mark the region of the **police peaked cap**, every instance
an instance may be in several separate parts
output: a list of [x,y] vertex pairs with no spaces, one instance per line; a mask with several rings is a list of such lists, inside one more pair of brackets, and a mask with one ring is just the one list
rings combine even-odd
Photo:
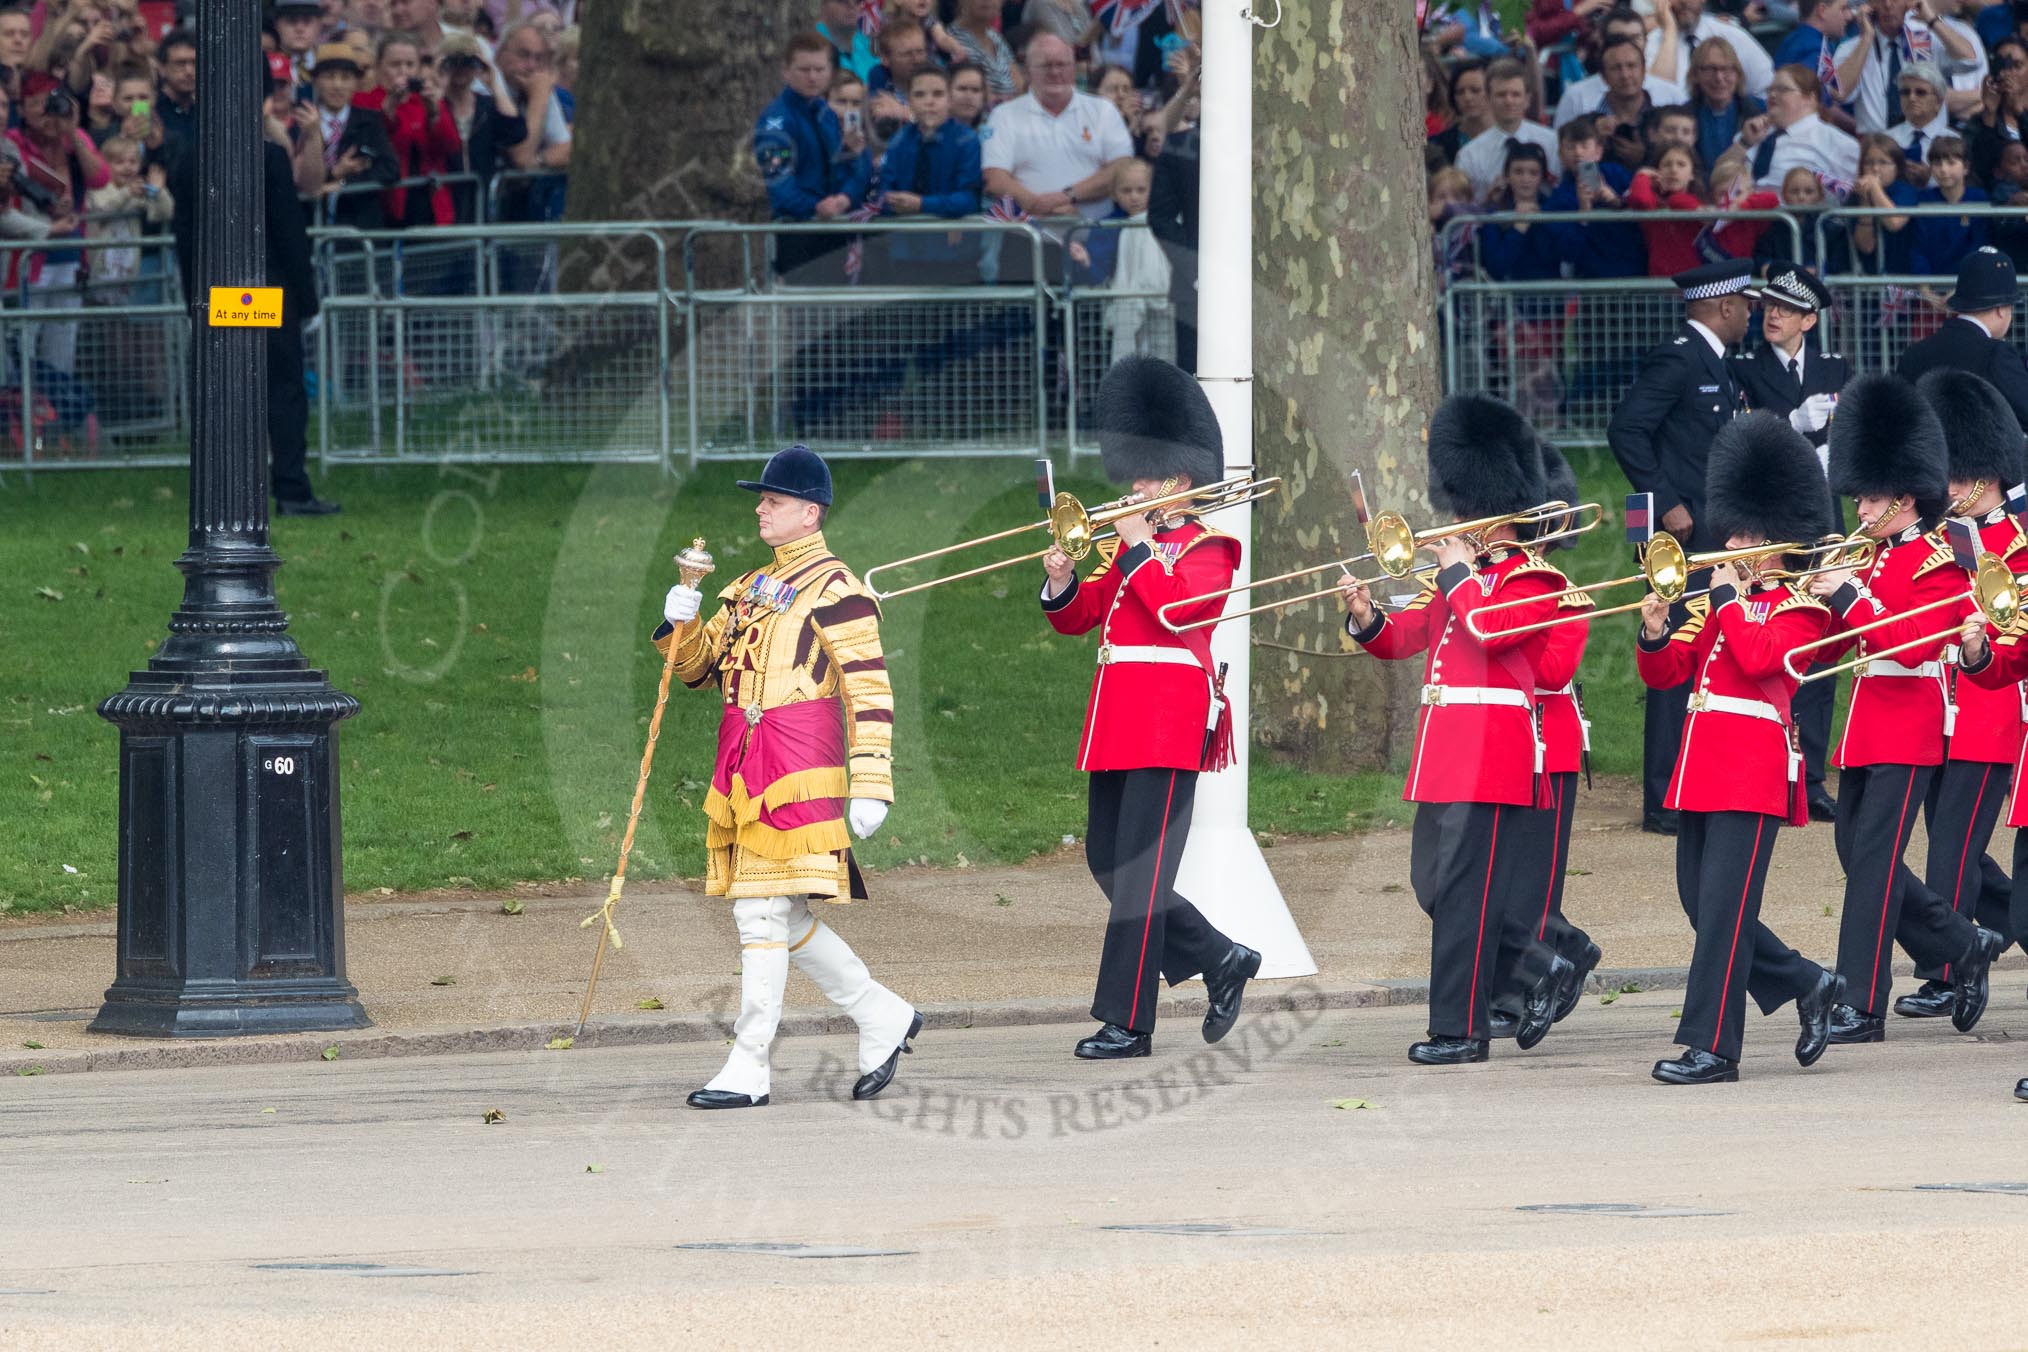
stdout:
[[[1538,448],[1544,471],[1544,500],[1577,504],[1580,492],[1575,473],[1563,455],[1549,441],[1538,439]],[[1564,527],[1562,519],[1552,519],[1533,526],[1523,526],[1518,530],[1523,539],[1531,539],[1541,535],[1553,534]],[[1546,548],[1575,548],[1580,542],[1580,537],[1574,535],[1551,543]]]
[[1889,374],[1864,374],[1851,379],[1840,394],[1829,435],[1829,480],[1832,491],[1844,496],[1912,497],[1920,515],[1938,517],[1948,508],[1949,461],[1943,429],[1929,403],[1912,383]]
[[1937,417],[1946,441],[1949,480],[1968,483],[1981,480],[2004,491],[2024,479],[2023,439],[2019,423],[2005,399],[1993,385],[1974,373],[1952,368],[1936,368],[1921,377],[1916,386]]
[[1721,539],[1736,534],[1757,535],[1770,542],[1810,544],[1838,528],[1838,520],[1822,465],[1813,446],[1782,417],[1767,411],[1756,411],[1733,419],[1714,438],[1708,455],[1705,508],[1709,521]]
[[1113,364],[1100,383],[1096,404],[1098,436],[1105,473],[1116,484],[1186,475],[1195,487],[1217,482],[1225,476],[1222,434],[1209,401],[1195,378],[1166,360],[1130,355]]
[[1490,396],[1460,393],[1447,398],[1434,413],[1429,426],[1427,452],[1431,500],[1437,508],[1463,520],[1523,511],[1541,504],[1547,495],[1541,443],[1534,429],[1511,405]]

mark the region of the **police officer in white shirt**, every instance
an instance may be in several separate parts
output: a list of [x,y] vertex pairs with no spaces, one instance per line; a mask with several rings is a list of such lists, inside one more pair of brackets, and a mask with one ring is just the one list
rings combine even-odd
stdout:
[[1987,59],[1975,31],[1959,20],[1939,18],[1930,0],[1872,0],[1858,9],[1859,32],[1839,47],[1835,55],[1839,87],[1861,134],[1884,130],[1904,120],[1900,106],[1898,83],[1902,70],[1921,61],[1938,65],[1949,84],[1945,107],[1950,116],[1964,116],[1979,106],[1981,85],[1987,73]]
[[1132,137],[1116,107],[1107,100],[1075,89],[1075,54],[1063,40],[1044,30],[1029,40],[1022,58],[1030,83],[1029,93],[995,107],[981,131],[983,186],[989,196],[1010,198],[1031,217],[1044,219],[1078,213],[1096,220],[1110,212],[1113,164],[1134,154]]
[[1526,69],[1514,58],[1502,57],[1489,64],[1486,74],[1488,99],[1495,123],[1460,149],[1455,165],[1470,179],[1475,199],[1483,200],[1504,172],[1507,142],[1512,138],[1542,147],[1548,160],[1547,181],[1552,182],[1561,176],[1557,134],[1526,117],[1528,95]]
[[1773,126],[1756,141],[1741,140],[1754,151],[1751,162],[1755,183],[1778,189],[1788,171],[1801,165],[1822,177],[1848,186],[1858,178],[1860,148],[1857,141],[1819,118],[1820,87],[1815,73],[1800,65],[1780,66],[1767,90],[1768,117]]

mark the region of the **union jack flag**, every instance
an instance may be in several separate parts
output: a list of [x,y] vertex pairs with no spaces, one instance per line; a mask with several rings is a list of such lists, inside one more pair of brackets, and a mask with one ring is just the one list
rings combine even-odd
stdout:
[[[844,260],[844,270],[848,284],[858,284],[864,265],[864,236],[855,236],[847,247]],[[862,205],[844,214],[842,219],[857,222],[866,222],[878,216],[884,204],[884,193],[878,190],[869,192]]]
[[1161,4],[1163,0],[1091,0],[1091,11],[1095,19],[1106,24],[1111,35],[1116,39],[1123,38],[1136,29]]
[[858,10],[856,22],[858,29],[870,37],[877,35],[882,26],[883,16],[882,0],[858,0]]
[[1010,196],[1001,196],[990,201],[985,206],[984,214],[988,220],[1003,222],[1023,222],[1029,219],[1028,213]]

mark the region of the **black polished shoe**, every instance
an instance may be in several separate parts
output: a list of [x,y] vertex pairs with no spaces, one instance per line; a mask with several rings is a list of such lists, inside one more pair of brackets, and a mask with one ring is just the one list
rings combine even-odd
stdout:
[[1674,837],[1678,831],[1678,817],[1675,811],[1663,811],[1644,815],[1641,828],[1643,832]]
[[1490,1037],[1494,1039],[1513,1039],[1518,1031],[1519,1019],[1517,1015],[1503,1010],[1495,1009],[1490,1014],[1488,1029]]
[[283,516],[324,516],[338,514],[342,511],[341,505],[335,502],[310,497],[296,500],[278,499],[276,503],[276,513]]
[[924,1025],[922,1014],[915,1012],[910,1027],[901,1042],[879,1067],[861,1076],[855,1083],[852,1093],[854,1100],[871,1099],[884,1090],[892,1080],[897,1068],[899,1055],[912,1052],[911,1040],[921,1032]]
[[1243,991],[1247,981],[1257,975],[1262,962],[1262,954],[1235,942],[1214,971],[1204,973],[1208,1005],[1202,1025],[1202,1033],[1205,1043],[1216,1043],[1228,1033],[1238,1018]]
[[1734,1082],[1738,1081],[1738,1063],[1704,1050],[1687,1048],[1679,1058],[1657,1061],[1651,1071],[1653,1078],[1663,1083],[1684,1085]]
[[1952,1020],[1953,1028],[1962,1033],[1969,1033],[1977,1024],[1985,1011],[1990,995],[1990,966],[2004,949],[2006,941],[1998,932],[1977,926],[1974,938],[1966,953],[1952,968],[1952,978],[1956,999]]
[[1863,1014],[1849,1004],[1837,1003],[1832,1008],[1828,1036],[1829,1043],[1838,1045],[1885,1042],[1883,1016]]
[[1135,1032],[1115,1024],[1107,1023],[1097,1033],[1078,1042],[1074,1054],[1080,1059],[1118,1059],[1151,1056],[1151,1034]]
[[1824,789],[1818,788],[1810,791],[1808,798],[1808,812],[1810,820],[1822,822],[1834,822],[1836,818],[1837,804]]
[[1572,1012],[1582,997],[1589,977],[1602,958],[1601,949],[1594,943],[1587,943],[1585,951],[1573,965],[1572,972],[1563,979],[1557,994],[1553,1022],[1560,1022]]
[[1931,980],[1925,982],[1917,991],[1897,998],[1892,1007],[1897,1016],[1909,1018],[1934,1018],[1952,1016],[1956,1006],[1956,992],[1951,983],[1939,980]]
[[1548,968],[1535,986],[1527,992],[1515,1036],[1518,1049],[1526,1051],[1539,1044],[1552,1025],[1559,992],[1575,969],[1568,960],[1559,956],[1552,958]]
[[1486,1062],[1489,1058],[1489,1044],[1486,1039],[1434,1038],[1413,1044],[1409,1050],[1409,1059],[1416,1064],[1438,1066]]
[[707,1109],[730,1109],[766,1106],[769,1102],[769,1096],[764,1094],[756,1098],[747,1094],[711,1089],[699,1089],[688,1096],[686,1101],[692,1108]]
[[1827,969],[1821,975],[1815,987],[1797,1000],[1797,1009],[1802,1029],[1795,1047],[1795,1056],[1801,1066],[1812,1066],[1822,1055],[1830,1042],[1832,1011],[1841,1004],[1846,988],[1845,978]]

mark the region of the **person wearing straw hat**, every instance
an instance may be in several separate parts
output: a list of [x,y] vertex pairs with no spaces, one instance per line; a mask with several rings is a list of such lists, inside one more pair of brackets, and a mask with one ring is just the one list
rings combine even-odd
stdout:
[[721,1110],[769,1103],[771,1050],[791,961],[854,1020],[859,1032],[859,1070],[852,1097],[867,1100],[885,1089],[924,1019],[908,1002],[875,981],[845,940],[810,913],[808,901],[846,902],[866,895],[849,843],[877,831],[893,799],[890,749],[894,702],[879,635],[879,605],[853,572],[831,552],[821,531],[833,500],[831,474],[822,458],[796,444],[772,456],[758,480],[737,483],[757,496],[758,536],[775,552],[766,567],[744,573],[719,592],[717,612],[700,623],[701,592],[683,584],[670,589],[654,642],[686,687],[716,687],[723,700],[716,761],[703,809],[707,818],[705,894],[730,898],[742,949],[741,1002],[731,1050],[721,1071],[687,1099],[691,1107]]
[[[1241,542],[1186,514],[1161,520],[1143,514],[1116,520],[1117,541],[1100,544],[1101,564],[1080,582],[1072,558],[1059,547],[1046,552],[1040,606],[1053,629],[1068,636],[1099,630],[1100,643],[1077,766],[1089,774],[1086,862],[1110,905],[1091,1014],[1102,1026],[1073,1049],[1080,1060],[1148,1057],[1157,1015],[1159,978],[1173,986],[1202,973],[1206,986],[1205,1042],[1219,1042],[1237,1020],[1245,984],[1260,971],[1261,954],[1218,931],[1174,885],[1187,837],[1198,773],[1230,763],[1231,725],[1204,627],[1181,635],[1168,628],[1216,618],[1224,597],[1178,608],[1166,624],[1163,608],[1230,587],[1240,560]],[[1198,381],[1171,363],[1150,357],[1127,357],[1110,367],[1098,390],[1096,416],[1106,476],[1147,499],[1223,479],[1224,441],[1214,412]]]
[[[1679,813],[1676,864],[1679,895],[1696,937],[1676,1040],[1684,1051],[1653,1066],[1654,1079],[1679,1086],[1737,1080],[1748,996],[1768,1015],[1793,1000],[1802,1025],[1795,1056],[1807,1068],[1827,1047],[1831,1014],[1844,992],[1844,979],[1799,955],[1758,919],[1774,843],[1783,825],[1804,826],[1809,821],[1790,701],[1798,683],[1782,667],[1788,650],[1823,636],[1831,621],[1828,606],[1776,572],[1789,561],[1781,556],[1715,565],[1708,597],[1671,629],[1672,604],[1651,592],[1643,606],[1636,661],[1642,681],[1658,685],[1689,680],[1695,686],[1667,800]],[[1826,531],[1835,511],[1814,449],[1785,419],[1765,410],[1736,419],[1713,440],[1705,505],[1728,550],[1779,542],[1812,543]]]
[[[1848,990],[1832,1016],[1831,1041],[1841,1043],[1883,1042],[1894,945],[1897,941],[1923,964],[1952,964],[1953,1025],[1968,1032],[1985,1010],[1990,962],[2000,949],[2000,937],[1955,912],[1902,862],[1916,819],[1945,758],[1947,689],[1943,654],[1951,633],[1935,610],[1909,614],[1932,602],[1948,603],[1967,595],[1969,579],[1935,529],[1949,503],[1946,437],[1931,407],[1914,386],[1895,376],[1872,374],[1855,378],[1842,394],[1830,437],[1830,482],[1834,491],[1853,497],[1862,530],[1878,544],[1864,569],[1832,568],[1812,579],[1810,592],[1829,603],[1835,617],[1828,636],[1885,621],[1864,635],[1813,651],[1813,661],[1833,657],[1856,642],[1859,658],[1847,718],[1836,756],[1841,772],[1835,843],[1846,873],[1837,965]],[[1892,656],[1868,656],[1899,648]]]
[[[1533,628],[1554,615],[1568,580],[1525,548],[1515,525],[1503,523],[1468,535],[1449,535],[1430,544],[1439,570],[1398,612],[1380,609],[1363,580],[1348,577],[1339,584],[1349,635],[1375,657],[1396,661],[1426,654],[1425,679],[1404,799],[1417,804],[1411,844],[1411,885],[1432,926],[1428,1037],[1408,1050],[1416,1065],[1453,1065],[1487,1061],[1494,1030],[1489,1002],[1495,993],[1522,992],[1515,1042],[1527,1051],[1545,1036],[1572,965],[1524,928],[1509,925],[1509,911],[1525,897],[1541,898],[1516,833],[1542,829],[1550,799],[1535,698],[1551,629]],[[1505,402],[1479,395],[1453,395],[1431,417],[1426,448],[1432,502],[1455,522],[1524,514],[1542,505],[1547,491],[1539,438],[1527,421]],[[1493,610],[1487,607],[1536,598],[1540,602]]]
[[1956,288],[1946,302],[1953,314],[1933,335],[1905,349],[1895,373],[1912,382],[1934,369],[1953,368],[1981,376],[1995,387],[2012,410],[2019,426],[2028,430],[2028,367],[2019,351],[2006,341],[2020,295],[2014,262],[2005,252],[1991,246],[1982,246],[1966,256],[1959,267]]

